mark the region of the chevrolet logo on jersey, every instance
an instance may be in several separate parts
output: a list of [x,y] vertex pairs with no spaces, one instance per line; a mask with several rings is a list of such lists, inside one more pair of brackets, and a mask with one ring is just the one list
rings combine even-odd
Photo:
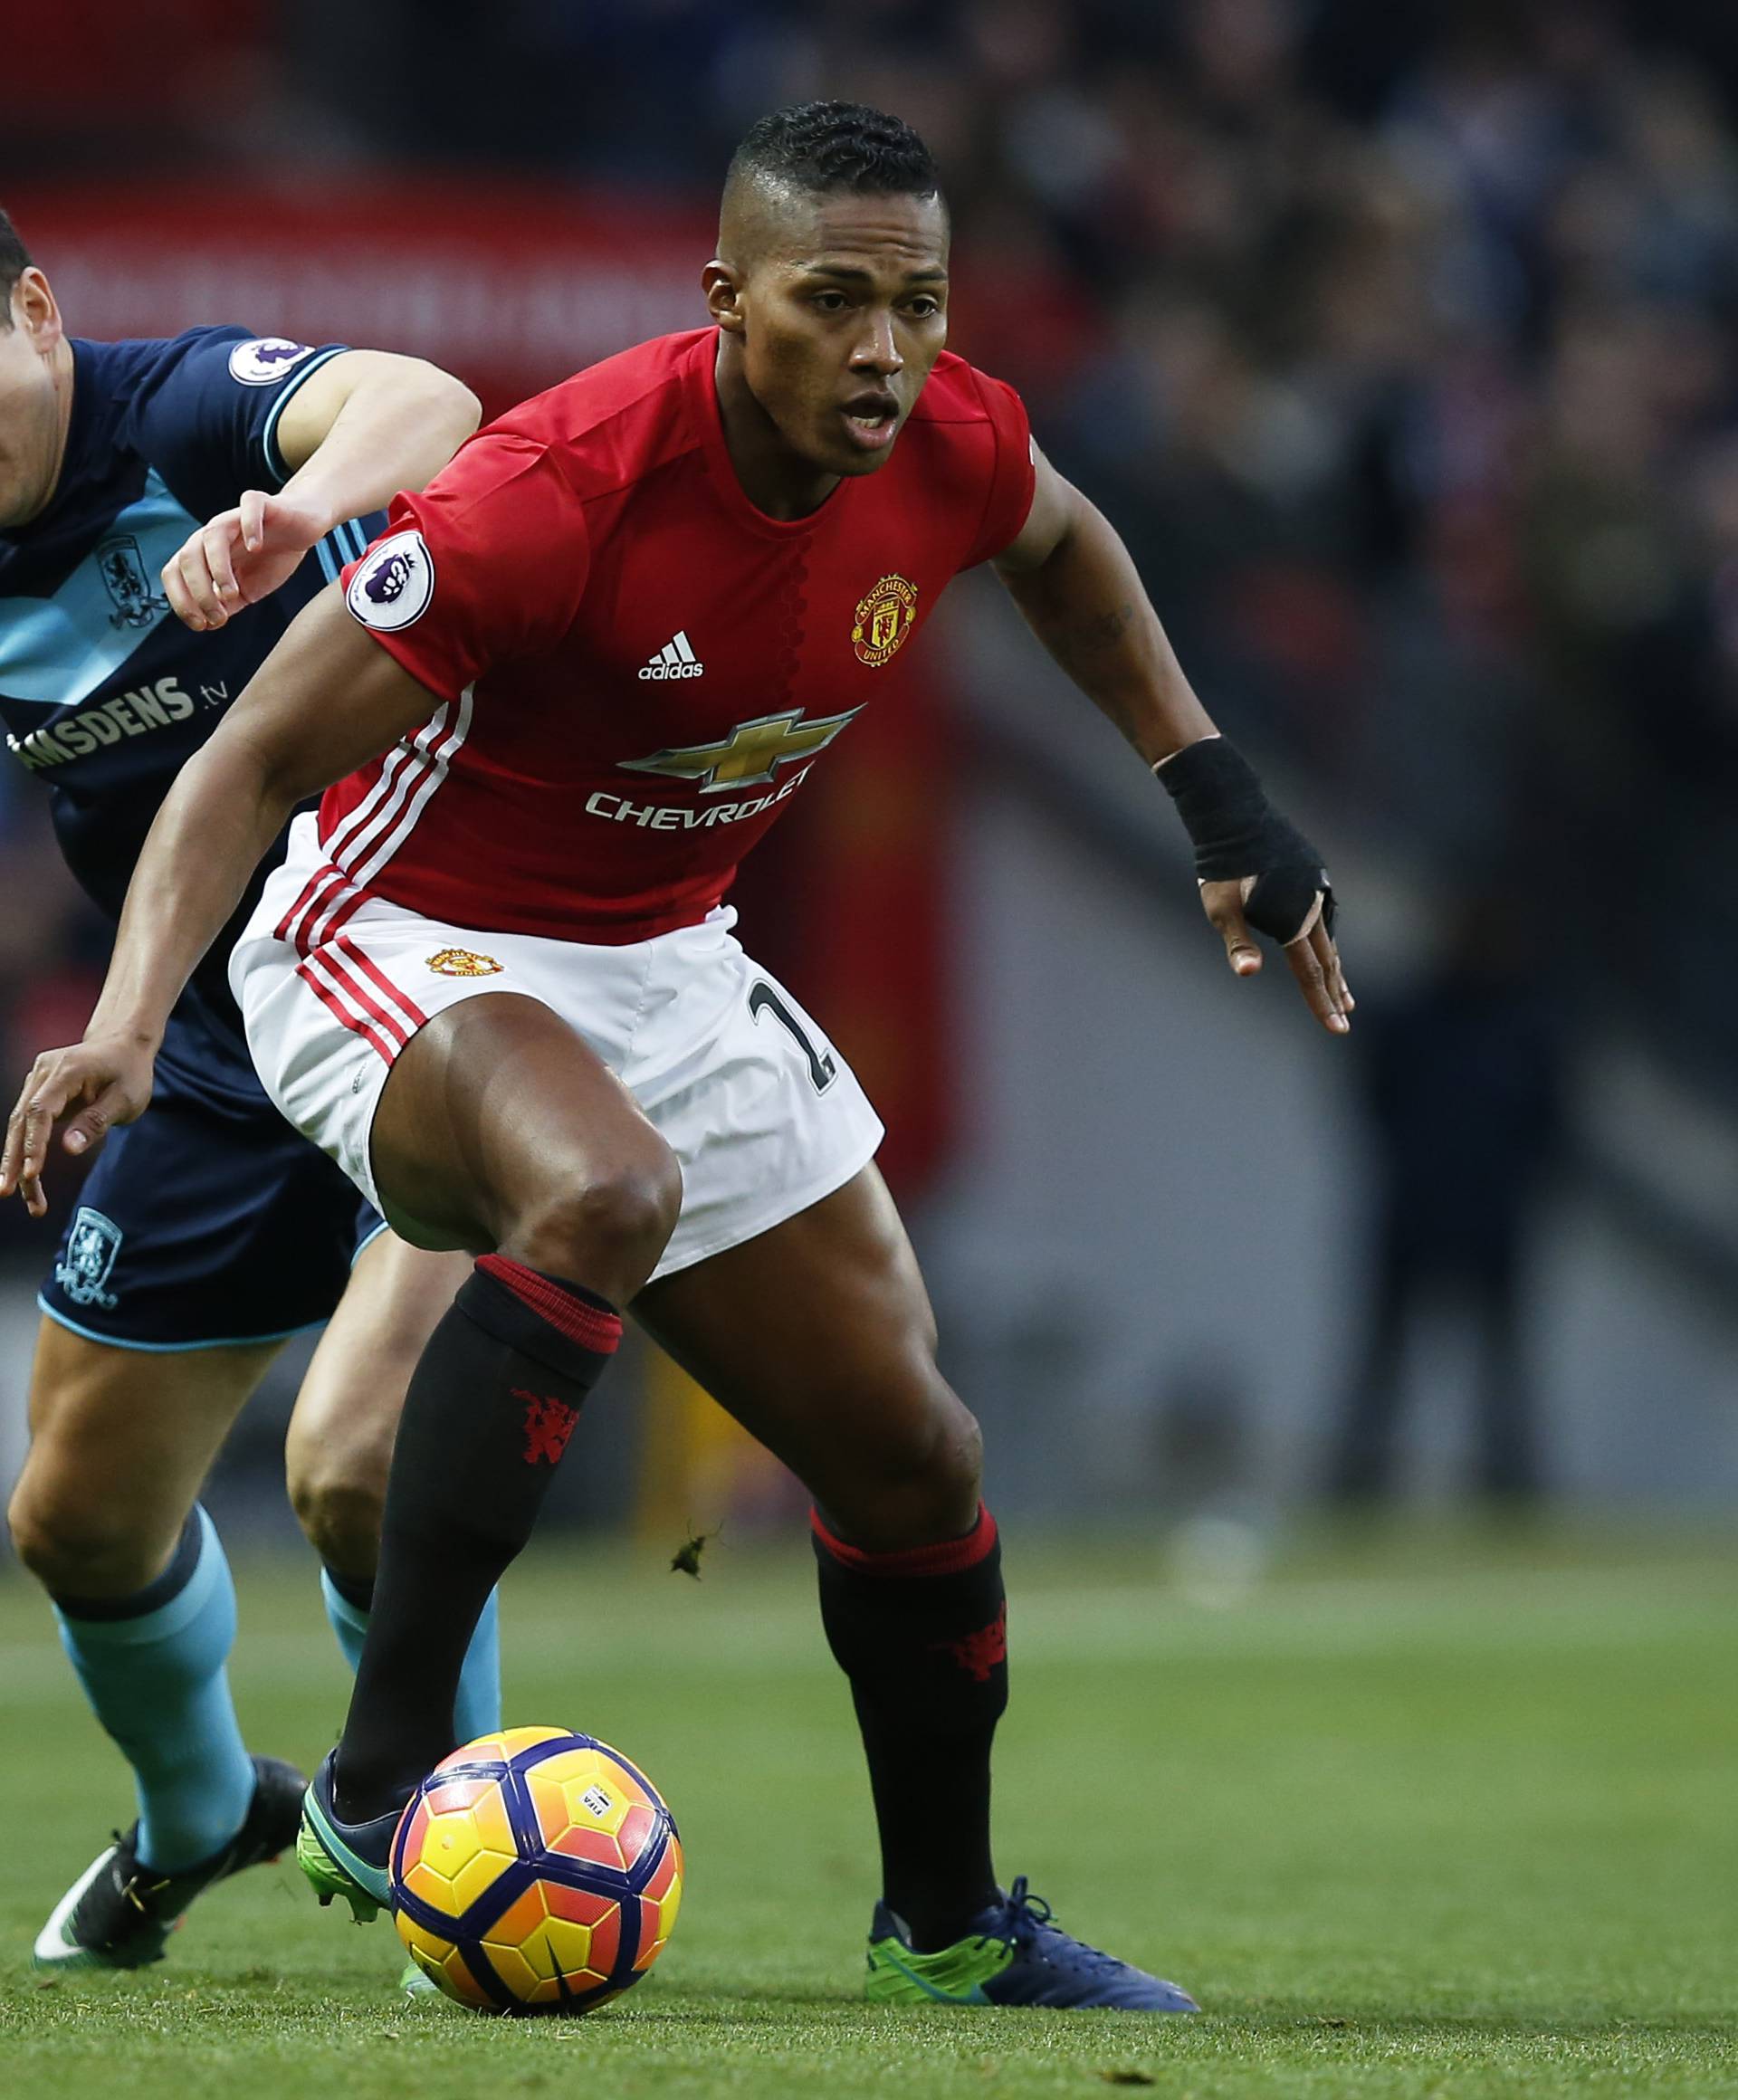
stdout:
[[623,768],[697,782],[702,792],[711,793],[772,780],[779,764],[811,756],[827,746],[861,710],[860,706],[836,716],[803,721],[800,708],[739,724],[725,740],[698,746],[665,749],[643,759],[619,762]]

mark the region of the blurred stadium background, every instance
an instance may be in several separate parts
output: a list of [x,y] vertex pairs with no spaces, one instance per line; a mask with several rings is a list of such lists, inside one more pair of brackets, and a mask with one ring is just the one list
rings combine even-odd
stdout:
[[[818,777],[740,884],[745,934],[847,1049],[891,1125],[884,1161],[926,1258],[951,1374],[987,1425],[994,1502],[1007,1514],[1250,1539],[1323,1496],[1385,1487],[1380,1418],[1405,1373],[1396,1491],[1706,1522],[1738,1500],[1738,14],[1690,0],[5,0],[0,191],[81,334],[167,334],[199,320],[425,353],[472,382],[492,411],[649,333],[696,324],[717,182],[735,136],[763,109],[824,92],[877,101],[912,120],[941,158],[957,215],[955,347],[1022,387],[1041,442],[1122,529],[1199,690],[1331,855],[1361,1016],[1350,1046],[1314,1035],[1280,970],[1237,987],[1196,913],[1179,828],[1112,731],[1052,672],[988,580],[960,583],[926,654]],[[794,1492],[665,1369],[643,1356],[593,1411],[563,1513],[591,1527],[786,1523]],[[79,1030],[107,941],[59,867],[34,783],[8,767],[0,789],[0,1071]],[[280,1460],[295,1352],[237,1433],[212,1501],[253,1538],[291,1537]],[[16,1468],[34,1289],[52,1242],[12,1205],[0,1213],[0,1474]]]

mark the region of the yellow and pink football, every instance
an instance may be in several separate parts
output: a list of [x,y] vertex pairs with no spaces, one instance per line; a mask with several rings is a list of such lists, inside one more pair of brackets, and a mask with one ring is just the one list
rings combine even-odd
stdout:
[[585,2012],[637,1983],[663,1951],[675,1921],[683,1890],[683,1855],[674,1820],[643,1773],[613,1749],[586,1735],[552,1728],[518,1728],[465,1744],[441,1761],[413,1795],[395,1834],[391,1857],[393,1913],[399,1934],[416,1964],[450,1997],[477,2009],[502,2012]]

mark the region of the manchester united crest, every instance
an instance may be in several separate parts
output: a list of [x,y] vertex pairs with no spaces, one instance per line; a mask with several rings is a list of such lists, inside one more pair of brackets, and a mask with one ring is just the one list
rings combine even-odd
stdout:
[[857,604],[852,642],[858,659],[870,667],[880,667],[896,653],[914,623],[918,593],[915,586],[896,573],[883,576]]
[[499,960],[483,953],[449,947],[426,959],[426,966],[432,972],[454,977],[473,978],[500,973],[504,967]]

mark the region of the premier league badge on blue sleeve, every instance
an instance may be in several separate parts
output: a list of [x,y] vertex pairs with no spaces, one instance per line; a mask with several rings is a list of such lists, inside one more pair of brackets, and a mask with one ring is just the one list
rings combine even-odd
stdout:
[[281,338],[263,338],[236,344],[230,352],[228,363],[231,375],[239,384],[256,387],[276,384],[293,368],[313,353],[313,347]]

